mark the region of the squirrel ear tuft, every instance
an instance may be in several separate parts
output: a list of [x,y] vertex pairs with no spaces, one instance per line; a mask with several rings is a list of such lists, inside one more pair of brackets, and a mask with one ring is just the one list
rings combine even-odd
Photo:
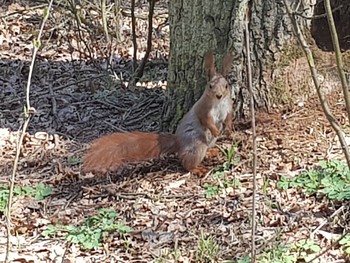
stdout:
[[204,58],[204,68],[206,73],[209,77],[211,79],[216,73],[214,59],[214,55],[212,50],[209,50],[205,53]]
[[226,54],[223,59],[222,70],[222,74],[225,78],[227,77],[232,65],[233,56],[232,53],[226,53]]

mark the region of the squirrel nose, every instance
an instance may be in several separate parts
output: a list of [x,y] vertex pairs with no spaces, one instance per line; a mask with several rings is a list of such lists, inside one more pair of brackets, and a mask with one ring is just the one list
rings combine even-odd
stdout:
[[222,95],[216,95],[217,98],[220,99],[222,98]]

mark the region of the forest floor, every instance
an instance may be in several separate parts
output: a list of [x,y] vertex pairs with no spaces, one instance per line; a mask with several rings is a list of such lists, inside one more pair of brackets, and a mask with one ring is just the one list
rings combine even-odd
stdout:
[[[117,77],[105,72],[103,61],[92,63],[64,41],[68,35],[73,39],[74,28],[56,27],[57,23],[70,24],[59,15],[60,8],[56,6],[53,12],[55,19],[49,19],[44,36],[43,49],[39,51],[31,86],[31,104],[36,110],[24,139],[16,175],[15,194],[12,206],[12,230],[10,259],[16,262],[247,262],[251,245],[252,193],[252,164],[251,129],[238,120],[231,137],[221,137],[217,144],[223,151],[218,150],[204,161],[203,165],[211,170],[206,174],[196,175],[185,172],[174,156],[155,161],[128,165],[104,177],[81,173],[81,165],[84,154],[92,140],[109,132],[134,130],[155,132],[159,130],[160,117],[165,98],[169,29],[166,23],[166,3],[159,1],[154,21],[155,33],[151,58],[139,87],[133,91],[125,88],[125,80],[131,73],[131,24],[129,15],[123,15],[123,44],[114,55],[113,64]],[[302,103],[257,114],[258,165],[257,170],[257,221],[256,238],[258,262],[305,262],[319,255],[313,262],[348,262],[345,250],[350,248],[350,243],[338,244],[337,239],[350,228],[348,202],[330,198],[325,192],[309,193],[302,188],[288,188],[287,178],[295,178],[301,173],[317,167],[320,161],[342,159],[342,153],[334,133],[324,116],[316,96],[312,95]],[[43,8],[35,1],[11,1],[0,8],[0,13],[5,23],[0,25],[0,261],[4,260],[6,241],[5,209],[8,191],[8,179],[12,171],[25,100],[24,92],[30,65],[32,36],[39,28]],[[336,118],[343,127],[348,127],[344,102],[340,92],[336,90],[328,95],[330,105]],[[136,9],[139,16],[137,27],[140,55],[144,54],[147,23],[142,17],[147,16],[147,1],[139,1]],[[327,163],[337,169],[343,167],[337,163]],[[228,157],[231,148],[234,156]],[[123,10],[129,11],[128,6],[123,6]]]

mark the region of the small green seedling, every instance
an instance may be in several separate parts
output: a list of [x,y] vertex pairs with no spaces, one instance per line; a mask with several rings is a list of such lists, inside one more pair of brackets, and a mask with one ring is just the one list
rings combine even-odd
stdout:
[[300,240],[293,245],[291,251],[292,249],[297,256],[298,254],[298,259],[299,261],[302,260],[307,262],[314,258],[316,254],[320,252],[321,250],[320,246],[313,241],[314,240]]
[[179,260],[181,256],[181,252],[180,250],[176,248],[172,250],[173,249],[169,249],[165,248],[161,250],[161,255],[160,255],[156,258],[154,260],[155,263],[160,263],[175,262],[179,262]]
[[216,171],[212,176],[213,180],[218,182],[219,185],[224,188],[233,187],[241,187],[241,182],[238,180],[228,180],[224,171]]
[[344,252],[348,255],[350,255],[350,234],[348,234],[342,238],[339,242],[340,245],[344,248]]
[[227,263],[233,263],[231,262],[238,263],[250,263],[251,261],[251,260],[250,256],[246,256],[242,258],[241,258],[236,261],[224,262]]
[[258,257],[259,261],[257,262],[265,263],[269,263],[273,262],[280,263],[296,263],[297,261],[297,256],[293,253],[291,253],[290,248],[286,246],[280,245],[278,245],[274,247],[269,249],[263,250],[263,251]]
[[97,249],[101,244],[103,239],[107,236],[110,231],[116,231],[122,235],[127,234],[132,231],[130,227],[117,221],[117,214],[114,210],[106,209],[99,209],[96,215],[88,217],[81,226],[66,225],[68,226],[56,225],[57,226],[49,225],[47,228],[42,234],[44,236],[55,236],[59,231],[65,233],[66,239],[67,241],[81,245],[83,249],[89,250],[93,249]]
[[205,191],[205,197],[208,199],[210,199],[217,195],[221,193],[221,189],[216,185],[208,184],[207,183],[203,185],[203,187]]
[[223,192],[226,188],[233,187],[240,187],[241,185],[238,180],[227,180],[226,176],[235,164],[239,162],[239,158],[235,156],[236,151],[237,147],[236,145],[232,145],[226,149],[219,147],[220,150],[226,158],[226,160],[224,164],[216,169],[216,171],[212,174],[212,178],[214,182],[210,184],[208,183],[204,184],[203,186],[206,198],[212,198],[218,195]]
[[237,150],[237,146],[235,143],[234,145],[232,144],[229,148],[225,149],[223,148],[218,146],[218,147],[223,154],[225,156],[226,160],[223,165],[223,169],[224,171],[228,171],[236,164],[240,161],[240,158],[235,156],[235,154]]
[[322,193],[323,194],[330,199],[341,200],[350,200],[350,172],[347,166],[343,162],[336,160],[331,160],[329,161],[323,161],[319,163],[319,167],[320,168],[303,172],[299,175],[293,178],[281,177],[280,181],[278,182],[277,187],[283,190],[290,188],[301,188],[305,189],[308,194]]
[[82,159],[77,157],[72,156],[68,157],[68,160],[67,160],[70,165],[74,165],[82,163]]
[[[14,189],[14,196],[21,196],[19,197],[29,196],[34,197],[37,201],[42,200],[48,196],[52,194],[52,188],[49,187],[44,185],[45,184],[40,183],[34,187],[28,186],[16,186]],[[6,209],[8,201],[9,189],[7,185],[0,185],[0,212],[2,212]]]
[[219,251],[219,246],[216,241],[212,236],[206,237],[204,236],[203,232],[202,232],[198,242],[198,245],[196,253],[198,262],[214,262],[218,255]]
[[[315,254],[319,253],[321,250],[320,246],[316,244],[313,240],[301,240],[295,243],[287,245],[279,244],[269,248],[264,249],[260,253],[256,255],[256,262],[267,263],[272,263],[270,262],[279,263],[286,263],[309,262],[313,257],[314,259]],[[246,263],[251,262],[250,255],[242,258],[234,262],[238,263]]]

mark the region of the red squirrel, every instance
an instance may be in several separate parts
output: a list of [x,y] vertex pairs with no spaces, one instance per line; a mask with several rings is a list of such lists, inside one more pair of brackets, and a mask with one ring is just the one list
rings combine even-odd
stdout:
[[228,132],[232,132],[232,118],[233,102],[231,98],[231,90],[226,79],[232,62],[232,55],[228,53],[224,57],[222,70],[220,74],[215,70],[214,56],[212,51],[207,51],[204,57],[204,68],[209,77],[209,81],[203,94],[179,123],[175,134],[162,134],[137,132],[115,133],[109,134],[95,140],[89,150],[85,157],[83,168],[85,172],[92,171],[105,173],[110,170],[113,170],[126,163],[134,161],[139,161],[157,158],[165,154],[177,153],[179,159],[186,170],[191,171],[195,169],[203,160],[208,149],[214,146],[218,136],[225,126]]

